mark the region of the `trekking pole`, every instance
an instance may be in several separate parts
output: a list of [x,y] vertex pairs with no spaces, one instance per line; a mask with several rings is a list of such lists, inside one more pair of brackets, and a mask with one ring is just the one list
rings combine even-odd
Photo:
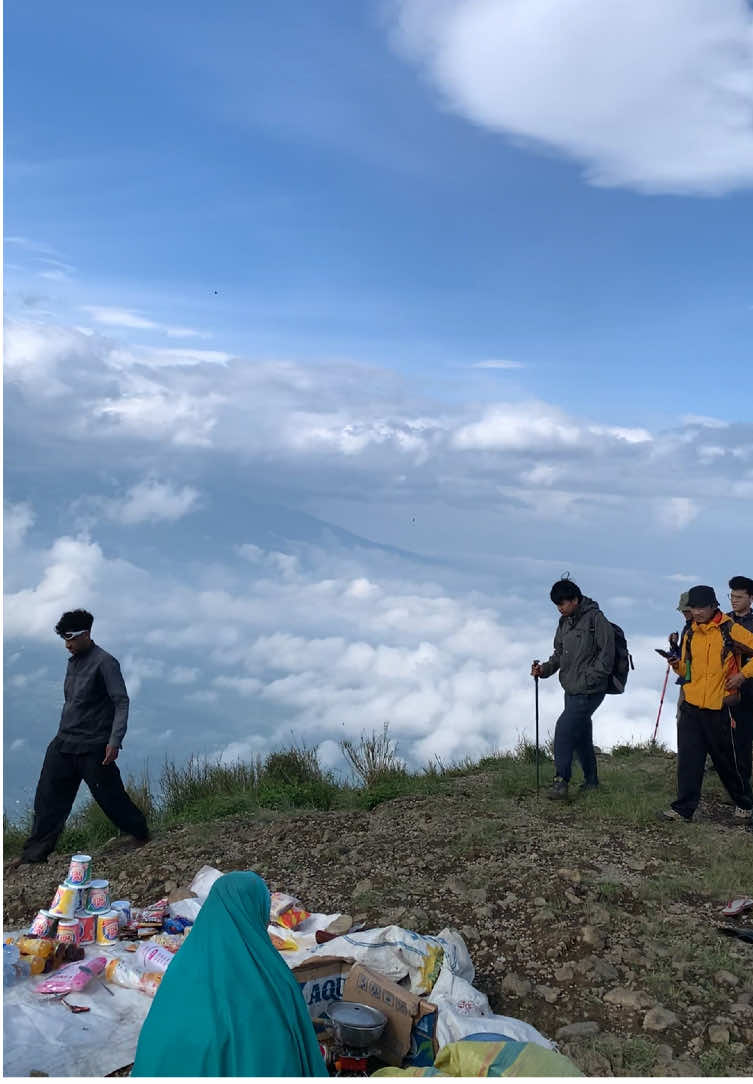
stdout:
[[[539,679],[536,675],[534,679],[535,685],[535,744],[536,766],[536,788],[537,800],[539,799],[540,781],[539,746]],[[539,666],[539,660],[534,660],[534,665]]]
[[662,709],[670,671],[670,665],[668,662],[662,689],[660,702],[653,734],[652,743],[655,744]]

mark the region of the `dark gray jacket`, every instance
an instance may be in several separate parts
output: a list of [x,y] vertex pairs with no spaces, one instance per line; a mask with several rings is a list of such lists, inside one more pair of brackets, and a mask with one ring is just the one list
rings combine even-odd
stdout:
[[120,747],[126,732],[129,706],[129,699],[118,661],[95,643],[85,653],[73,655],[69,658],[64,685],[65,700],[56,741],[64,752],[83,752],[107,745]]
[[547,677],[559,671],[559,681],[568,694],[605,693],[614,662],[614,633],[611,625],[594,600],[584,597],[572,617],[561,617],[554,638],[554,651],[549,660],[541,664],[541,677]]
[[[740,689],[743,706],[749,711],[753,711],[753,679],[748,678],[743,684]],[[735,615],[734,611],[729,611],[728,614],[734,621],[746,628],[749,632],[753,633],[753,611],[741,618]],[[750,654],[742,650],[741,653],[742,663],[744,664],[752,658]]]

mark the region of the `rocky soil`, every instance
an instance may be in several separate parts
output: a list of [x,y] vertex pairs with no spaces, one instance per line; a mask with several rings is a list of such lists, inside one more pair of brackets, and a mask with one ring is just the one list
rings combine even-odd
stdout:
[[[691,826],[608,829],[583,817],[575,826],[566,811],[549,803],[501,798],[491,774],[449,780],[443,797],[394,799],[369,813],[310,813],[253,820],[234,818],[171,830],[139,852],[96,856],[96,875],[110,878],[114,894],[144,905],[191,878],[203,863],[222,869],[254,868],[273,888],[292,891],[312,910],[360,915],[372,925],[398,924],[428,934],[451,924],[464,936],[476,967],[475,985],[486,992],[495,1011],[527,1020],[550,1037],[590,1076],[753,1075],[753,945],[720,936],[716,929],[727,893],[716,897],[664,889],[665,870],[692,866],[695,856]],[[5,878],[4,919],[7,927],[29,922],[39,906],[46,906],[66,868],[67,856],[53,856],[47,866],[23,868]],[[727,818],[716,830],[748,850],[753,882],[753,839]]]

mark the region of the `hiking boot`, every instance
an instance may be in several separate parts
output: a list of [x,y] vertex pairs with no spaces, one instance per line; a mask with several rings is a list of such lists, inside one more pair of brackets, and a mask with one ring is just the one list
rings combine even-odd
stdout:
[[8,873],[27,866],[47,863],[47,856],[38,859],[26,858],[20,856],[12,859],[5,863],[3,872]]
[[546,793],[546,797],[550,800],[568,800],[568,782],[560,777],[555,777],[551,789]]
[[692,817],[686,817],[679,813],[671,807],[665,810],[657,811],[656,818],[662,821],[684,821],[689,824],[692,820]]
[[133,836],[125,835],[121,835],[112,837],[102,846],[101,851],[107,853],[116,853],[127,852],[141,848],[151,841],[151,835],[148,834],[146,838],[140,839]]
[[745,820],[749,820],[753,819],[753,811],[735,806],[733,815],[735,819]]

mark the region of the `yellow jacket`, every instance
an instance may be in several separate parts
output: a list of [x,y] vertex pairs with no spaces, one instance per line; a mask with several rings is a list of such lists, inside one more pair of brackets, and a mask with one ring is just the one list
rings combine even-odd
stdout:
[[[692,638],[690,646],[690,681],[682,686],[686,701],[696,707],[713,710],[720,710],[729,691],[724,686],[729,675],[739,671],[749,680],[753,679],[753,657],[741,668],[738,653],[729,652],[722,660],[724,642],[720,626],[727,623],[731,640],[738,643],[749,652],[753,652],[753,633],[723,614],[719,622],[713,620],[705,624],[692,624]],[[683,637],[681,658],[672,662],[673,669],[680,675],[685,675],[686,669],[687,637]]]

